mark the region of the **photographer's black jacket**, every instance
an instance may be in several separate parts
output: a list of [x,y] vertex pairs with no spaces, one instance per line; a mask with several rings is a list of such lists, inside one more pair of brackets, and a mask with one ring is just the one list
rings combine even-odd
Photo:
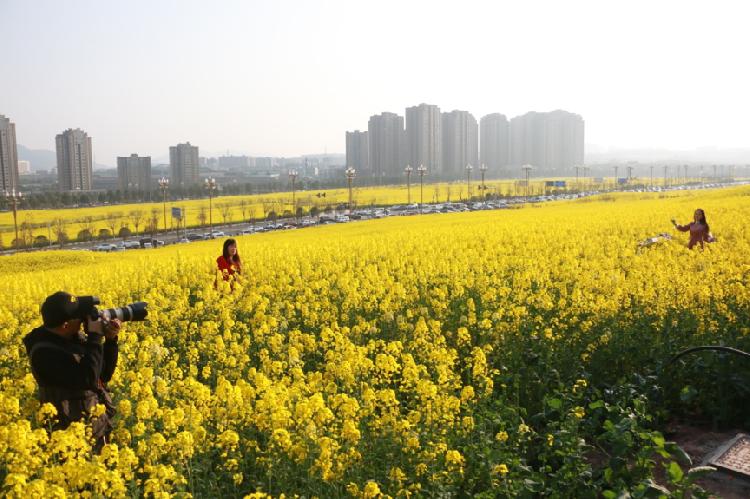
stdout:
[[99,380],[106,384],[111,378],[116,367],[118,356],[118,346],[115,340],[107,340],[105,344],[103,335],[89,332],[87,341],[67,340],[43,327],[39,327],[30,332],[23,340],[28,354],[31,358],[32,373],[40,387],[57,387],[72,390],[97,390],[100,386]]

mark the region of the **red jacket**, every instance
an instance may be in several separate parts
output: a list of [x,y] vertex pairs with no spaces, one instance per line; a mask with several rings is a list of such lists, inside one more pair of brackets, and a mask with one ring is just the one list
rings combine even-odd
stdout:
[[700,244],[701,248],[703,248],[703,242],[713,242],[713,238],[708,231],[706,225],[696,222],[692,222],[686,225],[677,225],[676,229],[682,232],[690,231],[690,239],[688,244],[688,248],[692,249],[696,244]]
[[236,271],[237,274],[241,273],[241,266],[238,262],[230,264],[222,255],[217,258],[218,269],[222,272],[224,281],[228,281],[230,276],[234,275]]

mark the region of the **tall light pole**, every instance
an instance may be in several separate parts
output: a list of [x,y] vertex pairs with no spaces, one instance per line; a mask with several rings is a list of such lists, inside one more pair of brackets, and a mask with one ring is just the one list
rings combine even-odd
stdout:
[[288,175],[290,179],[292,186],[292,192],[293,200],[292,207],[295,220],[297,219],[296,194],[295,187],[295,182],[298,175],[298,171],[296,169],[292,169],[288,171]]
[[159,187],[162,192],[163,196],[163,209],[164,225],[165,233],[167,232],[167,228],[166,205],[166,194],[168,189],[169,183],[169,178],[163,177],[158,180]]
[[579,169],[580,171],[583,167],[579,165],[578,165],[574,167],[574,168],[576,172],[576,188],[579,188]]
[[419,172],[420,178],[420,214],[422,213],[423,199],[423,178],[427,171],[427,169],[422,163],[417,169],[418,174]]
[[209,195],[209,233],[212,234],[212,200],[213,192],[217,187],[217,183],[214,177],[210,177],[205,179],[205,187],[208,191]]
[[467,164],[465,168],[467,173],[467,201],[471,201],[471,173],[473,169],[473,167],[471,164]]
[[11,202],[12,208],[13,216],[15,232],[15,245],[19,244],[18,234],[17,213],[17,204],[23,197],[22,193],[13,188],[9,191],[5,190],[3,195]]
[[530,184],[529,181],[530,172],[533,168],[531,165],[527,164],[522,166],[522,170],[524,171],[526,184],[526,197],[528,201]]
[[356,175],[356,170],[352,167],[348,167],[345,172],[348,181],[349,197],[349,213],[351,216],[353,203],[352,187],[352,183]]
[[665,189],[667,187],[668,177],[668,166],[666,165],[664,165],[664,185]]
[[651,186],[653,189],[654,179],[653,173],[654,169],[654,165],[651,165],[650,168],[650,174]]
[[410,186],[410,177],[413,171],[413,169],[408,163],[404,170],[406,174],[407,178],[407,204],[411,205]]
[[481,164],[480,168],[479,169],[481,173],[481,185],[482,197],[483,201],[486,200],[486,193],[485,178],[485,174],[487,170],[487,168],[485,164]]
[[686,163],[684,166],[683,164],[684,174],[684,183],[687,184],[688,182],[688,166]]
[[629,166],[627,167],[628,177],[628,182],[632,181],[633,173],[634,166]]

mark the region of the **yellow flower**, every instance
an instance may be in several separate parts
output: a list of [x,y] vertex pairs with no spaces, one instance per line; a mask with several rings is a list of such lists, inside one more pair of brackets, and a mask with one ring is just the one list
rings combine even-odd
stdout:
[[500,442],[504,442],[508,440],[509,436],[507,432],[505,431],[499,431],[495,436],[495,440]]
[[379,487],[377,483],[373,481],[368,481],[363,490],[363,498],[368,499],[376,498],[381,496],[381,492]]
[[37,420],[40,422],[46,422],[56,417],[57,415],[57,410],[53,404],[47,402],[42,405],[37,413]]
[[466,402],[472,400],[474,397],[474,390],[472,386],[466,386],[462,389],[461,394],[461,400],[462,402]]
[[493,473],[497,475],[504,475],[508,473],[509,471],[507,465],[503,464],[499,464],[493,467]]
[[446,463],[449,469],[462,471],[464,463],[464,459],[460,452],[456,450],[448,450],[445,455]]

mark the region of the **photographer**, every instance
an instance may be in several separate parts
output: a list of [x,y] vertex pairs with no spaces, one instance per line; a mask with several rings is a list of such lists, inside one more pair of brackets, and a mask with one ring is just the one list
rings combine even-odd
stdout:
[[[40,308],[44,324],[30,332],[23,340],[30,359],[32,372],[39,386],[39,398],[42,403],[49,402],[56,407],[59,422],[55,425],[55,429],[62,429],[79,420],[86,421],[95,406],[100,403],[106,407],[106,412],[92,420],[93,435],[96,441],[95,448],[97,452],[105,444],[112,429],[111,418],[116,414],[111,398],[106,389],[106,384],[111,378],[116,367],[118,356],[117,338],[121,327],[120,320],[114,319],[105,323],[98,317],[96,309],[89,300],[80,299],[68,293],[60,291],[48,296]],[[85,325],[85,335],[81,330],[81,325]]]

